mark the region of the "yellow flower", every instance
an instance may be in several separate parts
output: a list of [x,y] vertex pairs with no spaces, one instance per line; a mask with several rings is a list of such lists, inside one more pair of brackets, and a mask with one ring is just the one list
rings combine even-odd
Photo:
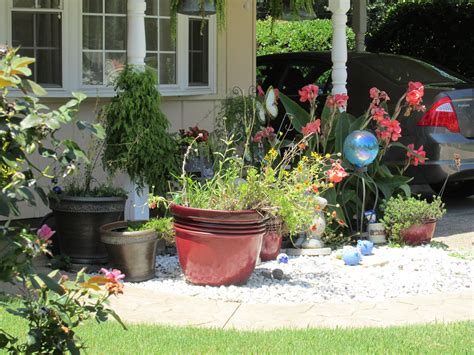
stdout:
[[311,156],[316,159],[321,159],[321,155],[315,152],[311,152]]
[[329,159],[331,156],[328,152],[325,156],[325,158]]
[[334,186],[334,185],[332,182],[328,184],[329,189],[330,188],[333,188]]
[[304,171],[303,170],[302,166],[300,165],[297,166],[297,171],[300,172]]
[[307,156],[303,156],[302,159],[303,162],[307,162],[308,161],[308,157]]

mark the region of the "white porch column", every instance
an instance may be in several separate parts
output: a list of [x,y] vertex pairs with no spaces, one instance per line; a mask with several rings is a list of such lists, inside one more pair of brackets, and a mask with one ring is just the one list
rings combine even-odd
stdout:
[[144,0],[128,0],[127,9],[128,32],[127,39],[127,58],[128,64],[145,66],[144,60],[146,55],[146,49],[145,26],[144,22],[145,16],[146,4]]
[[353,20],[352,18],[353,26],[353,30],[355,34],[355,38],[356,44],[355,42],[357,52],[365,52],[365,37],[367,29],[367,0],[353,0]]
[[333,33],[331,57],[333,62],[332,79],[333,88],[332,91],[332,95],[336,94],[347,93],[346,85],[347,77],[347,70],[346,66],[347,58],[347,49],[346,28],[347,16],[346,14],[350,7],[350,0],[329,0],[329,9],[332,13],[332,19]]
[[[145,22],[144,24],[146,5],[145,0],[128,0],[127,7],[127,20],[128,24],[127,43],[127,64],[135,65],[141,68],[145,69],[146,44],[145,29]],[[132,182],[128,176],[126,176],[125,188],[128,193],[128,198],[125,213],[126,220],[149,220],[149,211],[147,201],[150,188],[146,185],[141,193],[137,193],[136,188],[136,184]]]

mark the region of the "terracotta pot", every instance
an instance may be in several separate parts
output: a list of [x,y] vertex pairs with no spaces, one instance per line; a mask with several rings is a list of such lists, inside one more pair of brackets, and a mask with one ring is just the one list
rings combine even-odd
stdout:
[[[195,209],[182,206],[172,205],[170,209],[175,218],[180,220],[174,224],[176,235],[176,247],[180,264],[186,278],[189,282],[200,285],[220,286],[225,285],[239,285],[245,283],[253,272],[262,244],[262,238],[265,233],[265,221],[256,211],[223,211]],[[240,221],[240,229],[232,229]],[[247,222],[248,228],[241,228]],[[187,226],[186,221],[187,219],[191,224]],[[208,222],[196,223],[203,220]]]
[[69,256],[73,263],[90,264],[101,264],[107,262],[107,253],[104,246],[100,240],[100,227],[105,224],[113,222],[120,221],[123,217],[125,206],[126,198],[116,197],[81,197],[61,196],[58,200],[54,199],[50,199],[50,207],[53,211],[57,230],[61,254]]
[[109,257],[109,261],[112,266],[122,271],[125,275],[125,281],[144,281],[155,277],[155,268],[156,252],[158,240],[157,232],[153,229],[140,231],[126,231],[129,222],[123,221],[105,224],[100,228],[101,240],[105,246]]
[[407,245],[418,245],[430,242],[434,234],[435,229],[436,225],[436,220],[434,220],[426,223],[413,225],[407,228],[400,231],[400,235]]
[[266,223],[266,232],[263,238],[262,247],[260,253],[260,257],[261,261],[267,261],[276,259],[280,251],[282,242],[282,223],[280,219],[272,218]]

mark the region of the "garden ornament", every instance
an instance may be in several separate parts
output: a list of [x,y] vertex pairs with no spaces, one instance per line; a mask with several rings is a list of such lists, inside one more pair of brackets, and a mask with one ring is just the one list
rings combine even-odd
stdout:
[[357,243],[357,247],[361,254],[365,256],[367,255],[371,255],[374,245],[371,241],[367,240],[358,240]]
[[277,262],[280,264],[288,264],[289,259],[287,254],[283,253],[280,253],[277,257]]
[[355,167],[364,171],[366,171],[362,169],[372,163],[377,156],[379,151],[379,147],[377,139],[372,133],[365,131],[356,130],[347,136],[344,142],[343,148],[344,156],[348,161],[352,163]]
[[323,211],[327,205],[328,201],[324,198],[318,196],[316,199],[316,204],[321,208],[317,211],[313,220],[309,234],[305,234],[305,239],[301,244],[301,248],[306,249],[318,249],[324,247],[324,243],[321,239],[321,235],[324,233],[326,226],[326,222],[325,215]]
[[359,251],[355,248],[348,248],[343,251],[343,253],[342,258],[345,264],[345,265],[354,266],[359,264],[361,260],[361,255]]

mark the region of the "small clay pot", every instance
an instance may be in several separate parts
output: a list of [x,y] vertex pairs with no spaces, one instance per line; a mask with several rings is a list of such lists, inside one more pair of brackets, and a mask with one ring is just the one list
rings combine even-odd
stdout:
[[400,235],[405,243],[409,245],[413,245],[413,246],[422,244],[430,242],[434,234],[435,229],[437,220],[433,220],[422,224],[416,224],[409,227],[400,231]]
[[282,241],[282,223],[281,219],[277,218],[272,218],[267,221],[266,226],[266,232],[263,238],[262,247],[260,253],[260,257],[261,261],[266,261],[275,260],[280,252]]

